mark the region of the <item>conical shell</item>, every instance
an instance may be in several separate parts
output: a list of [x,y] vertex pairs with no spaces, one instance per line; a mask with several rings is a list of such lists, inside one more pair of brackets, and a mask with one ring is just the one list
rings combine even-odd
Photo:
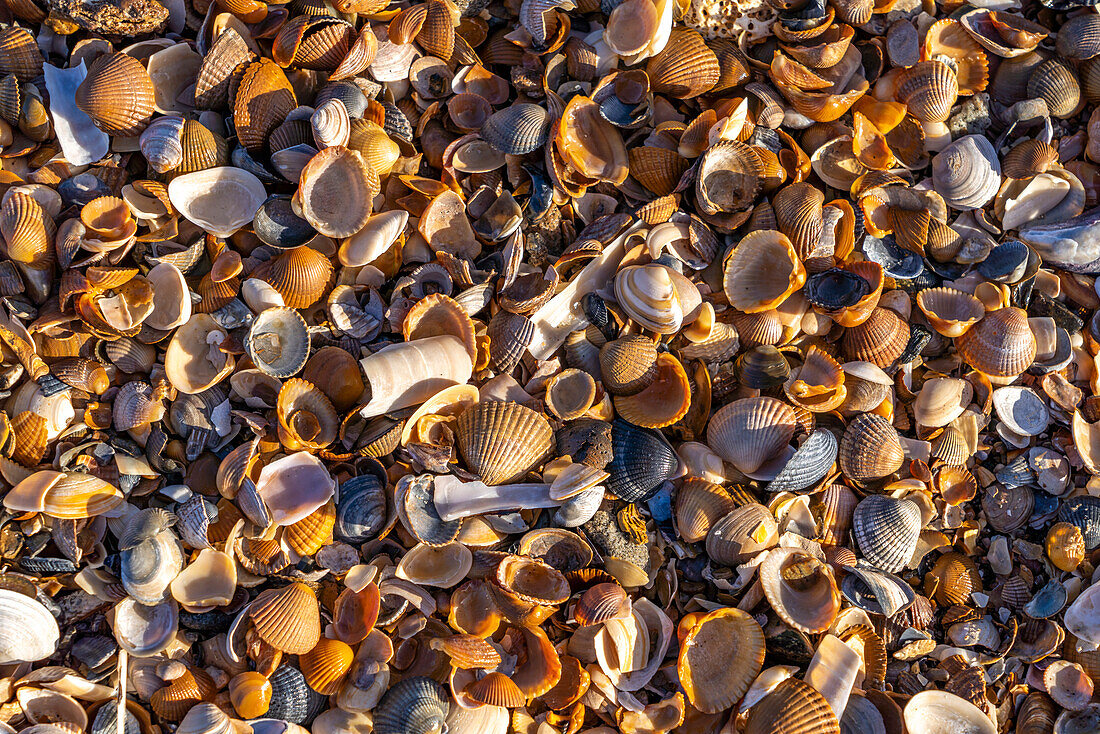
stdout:
[[672,31],[665,49],[649,60],[645,68],[653,91],[681,99],[693,98],[706,92],[718,82],[721,70],[716,56],[705,44],[702,37],[696,31],[685,28],[677,28]]
[[256,276],[267,282],[278,291],[287,307],[294,309],[307,308],[317,302],[323,296],[333,272],[333,266],[331,260],[312,248],[301,246],[281,253],[267,263],[261,272],[255,272]]
[[941,122],[946,120],[958,97],[959,85],[954,71],[944,62],[937,60],[919,62],[903,71],[898,77],[896,97],[901,102],[906,105],[910,113],[922,122]]
[[284,653],[302,655],[312,650],[318,643],[321,632],[318,602],[315,593],[307,586],[298,581],[278,589],[270,589],[259,594],[249,608],[249,616],[261,638],[266,642]]
[[734,705],[744,696],[753,680],[762,668],[765,654],[764,632],[748,613],[735,608],[722,608],[701,616],[688,631],[680,647],[677,664],[680,682],[692,706],[706,713],[718,713]]
[[871,412],[856,417],[848,426],[840,443],[839,456],[840,467],[846,477],[857,483],[865,483],[884,478],[901,468],[904,458],[904,451],[897,431],[886,418]]
[[624,396],[637,394],[653,383],[657,376],[657,350],[653,341],[641,336],[625,336],[605,344],[600,350],[600,363],[603,386],[613,395]]
[[98,58],[76,91],[76,105],[91,118],[99,128],[110,135],[121,136],[135,136],[141,133],[149,123],[155,111],[155,91],[151,78],[139,60],[121,52]]
[[299,657],[299,665],[308,685],[314,690],[323,695],[332,695],[338,691],[353,662],[354,652],[350,646],[343,642],[334,639],[322,638],[313,649]]
[[269,134],[285,120],[287,116],[297,105],[294,90],[282,69],[270,59],[262,59],[247,65],[236,90],[233,106],[235,128],[241,144],[251,153],[260,153],[265,147]]
[[956,347],[963,360],[975,369],[994,378],[1009,378],[1022,373],[1034,362],[1037,346],[1025,311],[1011,306],[990,313],[956,340]]
[[751,708],[745,727],[745,734],[841,734],[838,719],[825,697],[809,684],[796,678],[787,678]]
[[487,484],[504,484],[522,475],[537,464],[553,448],[553,432],[544,416],[514,402],[480,402],[461,414],[455,427],[459,450],[468,467]]
[[845,357],[851,361],[866,361],[884,369],[889,367],[904,351],[909,342],[910,334],[909,324],[892,310],[876,307],[866,321],[856,326],[846,329],[841,339],[841,347]]
[[710,420],[707,431],[707,444],[724,459],[731,463],[744,473],[753,473],[783,449],[790,441],[798,424],[794,410],[788,405],[777,399],[768,397],[753,397],[734,401],[720,408]]
[[916,547],[922,525],[920,508],[912,501],[899,499],[884,495],[871,495],[860,502],[853,515],[853,534],[863,557],[876,568],[892,573],[900,572],[910,560]]

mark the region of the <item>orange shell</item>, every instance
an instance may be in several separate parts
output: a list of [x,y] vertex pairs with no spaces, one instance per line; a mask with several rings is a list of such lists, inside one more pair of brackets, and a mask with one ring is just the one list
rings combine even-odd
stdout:
[[354,652],[348,644],[335,639],[321,638],[313,649],[299,657],[299,665],[308,685],[322,695],[332,695],[338,691],[354,660]]
[[436,293],[426,296],[413,305],[406,316],[402,325],[403,336],[406,342],[433,336],[450,335],[462,341],[468,353],[476,360],[477,350],[473,321],[458,302],[448,296]]
[[330,501],[305,518],[285,528],[283,537],[289,547],[301,556],[307,556],[315,554],[324,546],[332,542],[332,533],[335,523],[336,516],[334,503]]
[[758,623],[747,613],[736,608],[728,607],[713,611],[698,618],[687,631],[680,648],[677,665],[681,686],[694,707],[706,713],[718,713],[732,706],[743,697],[763,665],[765,650],[764,634]]
[[261,638],[273,647],[285,653],[301,655],[310,651],[316,646],[321,634],[319,608],[316,595],[307,585],[295,582],[285,587],[266,590],[256,597],[249,610],[249,616]]

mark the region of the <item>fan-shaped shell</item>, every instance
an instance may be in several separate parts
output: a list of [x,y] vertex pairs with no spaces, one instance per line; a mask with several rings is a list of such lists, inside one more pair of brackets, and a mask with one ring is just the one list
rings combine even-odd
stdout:
[[956,378],[931,378],[924,383],[913,404],[913,415],[919,424],[932,428],[939,428],[947,425],[959,417],[969,404],[974,395],[973,387],[968,381]]
[[553,432],[545,417],[530,409],[516,403],[492,401],[479,403],[469,408],[459,416],[455,429],[459,450],[468,467],[488,484],[504,484],[523,474],[537,464],[553,448]]
[[903,71],[897,79],[896,96],[899,101],[906,105],[910,113],[922,122],[941,122],[946,120],[958,97],[959,85],[955,72],[943,61],[936,60],[920,61]]
[[295,310],[283,307],[266,309],[257,316],[249,329],[245,347],[254,364],[264,373],[279,378],[286,378],[298,373],[306,363],[310,348],[310,336],[305,321]]
[[687,542],[694,543],[704,540],[713,524],[732,511],[735,507],[735,502],[726,490],[719,485],[697,478],[685,479],[676,495],[674,510],[678,534]]
[[1068,118],[1079,108],[1081,100],[1081,90],[1076,71],[1066,62],[1056,57],[1044,61],[1032,72],[1027,81],[1027,97],[1032,98],[1041,98],[1046,102],[1051,115],[1061,118]]
[[748,146],[740,142],[723,140],[709,147],[700,160],[695,187],[699,207],[707,214],[729,213],[747,210],[751,207],[760,189],[763,175],[763,167],[761,161]]
[[155,92],[152,80],[145,68],[138,59],[121,52],[99,57],[92,65],[87,76],[76,90],[76,105],[91,118],[99,128],[110,135],[123,136],[135,136],[141,133],[149,123],[155,111]]
[[615,409],[619,416],[631,423],[647,428],[661,428],[672,424],[684,417],[689,409],[691,400],[691,391],[686,371],[680,361],[671,355],[658,355],[656,363],[657,375],[652,383],[640,392],[631,396],[615,396],[614,401]]
[[442,335],[450,335],[461,340],[472,359],[476,359],[478,350],[472,319],[453,298],[439,293],[433,293],[417,301],[409,311],[402,324],[403,336],[407,342]]
[[403,679],[391,687],[381,699],[374,711],[374,731],[378,734],[426,734],[443,731],[450,708],[450,695],[438,682],[423,676],[413,676]]
[[308,685],[322,695],[332,695],[338,691],[353,662],[354,652],[350,646],[340,640],[321,638],[313,649],[298,658],[300,667]]
[[20,263],[39,263],[48,260],[56,232],[56,228],[52,219],[35,198],[28,193],[13,191],[6,196],[0,209],[0,231],[6,242],[6,251],[9,258]]
[[259,153],[265,148],[269,134],[283,122],[297,104],[294,90],[282,69],[270,59],[261,59],[247,65],[237,86],[233,106],[234,124],[241,144],[251,153]]
[[717,57],[706,45],[698,32],[685,28],[674,28],[664,49],[647,62],[646,71],[653,91],[681,99],[693,98],[705,93],[718,82],[721,72]]
[[888,419],[873,413],[866,413],[855,418],[848,426],[840,443],[839,456],[840,467],[846,477],[857,483],[872,482],[886,477],[900,469],[904,460],[904,453],[898,433]]
[[282,652],[300,655],[310,652],[319,643],[321,631],[318,602],[315,593],[307,586],[298,581],[287,586],[262,592],[251,603],[248,613],[257,632],[263,640]]
[[617,396],[634,395],[648,387],[657,377],[657,351],[653,341],[644,337],[629,335],[609,342],[600,349],[600,365],[603,384],[610,393]]
[[939,333],[950,338],[959,337],[982,318],[986,314],[981,301],[971,294],[946,287],[924,289],[916,295],[916,303],[927,318],[930,325]]
[[688,631],[681,644],[677,664],[681,684],[691,704],[702,712],[718,713],[732,706],[744,696],[750,685],[763,666],[765,647],[763,630],[750,615],[736,608],[721,608],[700,617]]
[[481,128],[481,137],[495,149],[507,155],[526,155],[542,147],[548,139],[550,123],[549,113],[543,107],[528,103],[512,104],[490,115]]
[[25,662],[30,663],[47,658],[56,651],[59,638],[58,624],[48,609],[36,600],[16,591],[0,588],[0,662],[5,665]]
[[868,319],[861,324],[846,329],[841,339],[841,347],[845,357],[851,361],[869,362],[881,368],[890,367],[897,358],[901,356],[909,342],[910,334],[909,324],[894,311],[876,306]]
[[841,734],[838,718],[826,698],[808,683],[796,678],[787,678],[751,708],[745,727],[746,734]]
[[798,491],[812,487],[833,469],[838,450],[838,443],[833,432],[827,429],[818,429],[811,434],[787,461],[783,468],[768,485],[768,490],[772,492],[787,491]]
[[773,230],[759,230],[746,235],[725,261],[723,280],[723,289],[731,305],[735,308],[746,313],[757,313],[777,307],[785,301],[789,295],[802,286],[806,280],[806,272],[790,240],[780,232]]
[[743,562],[761,551],[774,546],[778,540],[778,529],[774,517],[768,509],[758,503],[750,502],[733,510],[712,525],[706,539],[706,551],[712,560],[725,565],[733,566]]
[[311,158],[301,172],[296,198],[300,205],[303,217],[320,233],[333,238],[350,237],[364,227],[371,213],[371,203],[375,192],[379,187],[377,174],[368,168],[362,156],[358,151],[340,146],[332,146],[321,151]]
[[286,306],[293,309],[307,308],[320,300],[328,286],[333,273],[333,265],[330,259],[310,247],[302,246],[281,253],[267,263],[263,270],[254,274],[271,285],[282,296]]
[[721,456],[745,473],[752,473],[786,446],[790,441],[797,426],[797,419],[793,409],[782,401],[768,397],[753,397],[734,401],[720,408],[710,420],[707,431],[707,444]]
[[606,484],[608,491],[629,502],[643,501],[653,494],[662,482],[675,476],[680,469],[680,462],[675,452],[663,435],[658,432],[642,428],[622,420],[615,420],[612,425],[611,434],[612,459],[605,467],[610,476]]
[[1033,364],[1037,349],[1035,338],[1029,325],[1026,312],[1014,307],[1005,307],[990,313],[956,340],[956,347],[959,354],[967,364],[993,378],[1009,378],[1020,374]]
[[770,551],[759,568],[761,585],[766,597],[774,610],[790,625],[808,634],[815,634],[829,628],[840,609],[840,595],[830,567],[810,554],[794,548],[775,548]]
[[932,158],[932,175],[935,189],[949,205],[956,209],[965,210],[981,208],[995,196],[1001,184],[1001,166],[999,158],[991,142],[984,135],[967,135],[953,142]]
[[914,502],[882,495],[871,495],[860,502],[853,515],[853,534],[864,558],[875,567],[891,573],[900,571],[912,558],[922,525],[920,509]]

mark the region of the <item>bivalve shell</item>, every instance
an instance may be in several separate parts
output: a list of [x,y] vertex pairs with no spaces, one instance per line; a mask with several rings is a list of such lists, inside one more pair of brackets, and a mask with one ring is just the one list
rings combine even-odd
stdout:
[[979,209],[993,199],[1001,185],[1001,166],[999,158],[991,142],[984,135],[968,135],[954,141],[932,158],[932,176],[935,189],[951,207],[961,210]]
[[745,726],[745,734],[840,734],[841,729],[836,715],[827,699],[810,684],[796,678],[787,678],[750,709]]
[[745,473],[752,473],[777,454],[789,443],[797,426],[797,420],[794,410],[782,401],[768,397],[754,397],[734,401],[719,409],[710,420],[707,431],[707,444],[721,456]]
[[853,534],[864,558],[875,567],[891,573],[900,571],[912,558],[922,525],[920,508],[914,502],[882,495],[871,495],[860,502],[853,515]]
[[534,104],[523,103],[511,105],[490,115],[481,128],[481,137],[496,150],[508,155],[525,155],[541,148],[549,138],[550,116],[545,108]]
[[897,78],[896,96],[899,102],[905,104],[912,115],[922,122],[941,122],[946,120],[958,97],[959,85],[955,72],[944,61],[934,60],[919,62],[903,71]]
[[859,484],[873,482],[887,477],[900,469],[905,456],[898,432],[886,418],[873,413],[866,413],[855,418],[848,426],[840,443],[839,456],[840,468],[846,477]]
[[146,128],[155,111],[155,92],[153,83],[147,71],[137,59],[121,52],[99,57],[92,65],[87,76],[76,90],[76,105],[91,118],[99,128],[110,135],[125,136],[136,136]]
[[778,541],[778,527],[772,514],[765,506],[751,502],[736,508],[712,525],[706,539],[706,548],[708,556],[714,561],[725,565],[732,566],[742,563],[760,552],[776,545]]
[[1029,325],[1026,311],[1013,307],[1005,307],[992,312],[956,340],[956,347],[959,354],[967,364],[992,378],[1012,378],[1024,372],[1034,361],[1037,349],[1035,338]]
[[765,648],[764,631],[749,614],[736,608],[722,608],[699,617],[683,639],[678,656],[677,667],[681,684],[691,705],[706,713],[718,713],[732,706],[744,696],[753,680],[763,667]]
[[534,467],[553,447],[553,432],[545,417],[515,402],[480,402],[469,408],[459,416],[456,426],[458,448],[468,467],[487,484],[505,484]]
[[260,637],[266,642],[281,651],[290,654],[304,655],[314,649],[320,640],[321,629],[318,602],[315,593],[307,586],[298,581],[281,588],[267,590],[258,595],[249,607],[248,614]]

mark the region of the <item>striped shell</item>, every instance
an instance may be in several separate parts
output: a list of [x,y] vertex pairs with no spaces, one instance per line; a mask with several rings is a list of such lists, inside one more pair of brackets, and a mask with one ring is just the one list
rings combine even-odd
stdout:
[[149,123],[155,111],[155,92],[152,80],[144,67],[138,59],[121,52],[99,58],[92,64],[87,76],[76,90],[76,105],[90,117],[101,130],[113,136],[135,136],[141,133]]
[[241,144],[251,153],[258,153],[263,150],[272,131],[281,124],[297,105],[294,90],[282,69],[270,59],[262,59],[247,65],[236,91],[233,106],[235,128]]
[[866,321],[856,326],[846,329],[841,339],[841,347],[846,359],[853,361],[866,361],[884,369],[890,367],[893,363],[904,351],[909,342],[910,334],[909,324],[892,310],[876,307]]
[[755,472],[767,461],[780,452],[790,441],[797,426],[795,411],[782,401],[769,397],[752,397],[734,401],[720,408],[710,420],[707,430],[707,444],[723,458],[745,473]]
[[896,96],[899,102],[905,104],[912,115],[922,122],[941,122],[946,120],[958,97],[959,85],[955,72],[944,62],[937,60],[919,62],[905,70],[898,76]]
[[1013,307],[1005,307],[991,313],[955,340],[959,354],[967,364],[985,374],[995,378],[1009,378],[1022,373],[1034,362],[1037,348],[1035,338],[1029,325],[1026,311]]
[[374,734],[434,734],[445,730],[445,724],[450,708],[450,696],[444,687],[432,679],[422,676],[414,676],[403,679],[391,687],[380,700],[374,711]]
[[758,623],[747,613],[735,608],[722,608],[702,616],[689,629],[681,644],[677,662],[680,682],[692,706],[706,713],[718,713],[732,706],[744,696],[753,680],[762,668],[765,654],[764,634]]
[[481,127],[481,137],[495,149],[509,155],[525,155],[542,147],[548,139],[550,122],[549,114],[545,108],[534,104],[522,103],[511,105],[492,114]]
[[744,728],[745,734],[840,734],[839,721],[828,700],[810,684],[796,678],[786,678],[751,709]]
[[494,401],[478,403],[460,414],[455,428],[459,451],[471,471],[479,475],[486,484],[503,484],[520,476],[537,464],[553,448],[553,432],[546,418],[532,410],[516,403]]
[[283,298],[286,306],[294,309],[307,308],[320,300],[326,290],[333,273],[333,262],[318,251],[305,246],[283,251],[252,274],[269,283]]
[[315,593],[307,586],[299,582],[295,582],[285,587],[264,591],[252,601],[248,614],[261,638],[273,647],[285,653],[301,655],[309,652],[318,644],[321,632],[318,602]]
[[332,695],[338,691],[353,662],[354,652],[348,644],[335,639],[321,638],[313,649],[299,657],[299,665],[307,683],[312,689],[323,695]]
[[649,60],[646,69],[653,92],[683,99],[696,97],[706,92],[718,82],[721,71],[717,57],[706,45],[698,32],[684,28],[678,28],[673,30],[663,51]]
[[922,526],[921,511],[915,502],[883,495],[871,495],[860,502],[853,515],[853,534],[863,557],[876,568],[892,573],[900,572],[913,556]]
[[1078,109],[1081,99],[1081,90],[1076,71],[1066,62],[1055,57],[1042,62],[1028,78],[1027,87],[1028,98],[1041,98],[1046,102],[1051,115],[1060,118],[1068,118]]
[[904,451],[897,431],[885,417],[872,413],[866,413],[860,415],[849,424],[840,443],[839,456],[840,467],[846,477],[859,484],[870,482],[884,478],[901,468],[904,458]]

